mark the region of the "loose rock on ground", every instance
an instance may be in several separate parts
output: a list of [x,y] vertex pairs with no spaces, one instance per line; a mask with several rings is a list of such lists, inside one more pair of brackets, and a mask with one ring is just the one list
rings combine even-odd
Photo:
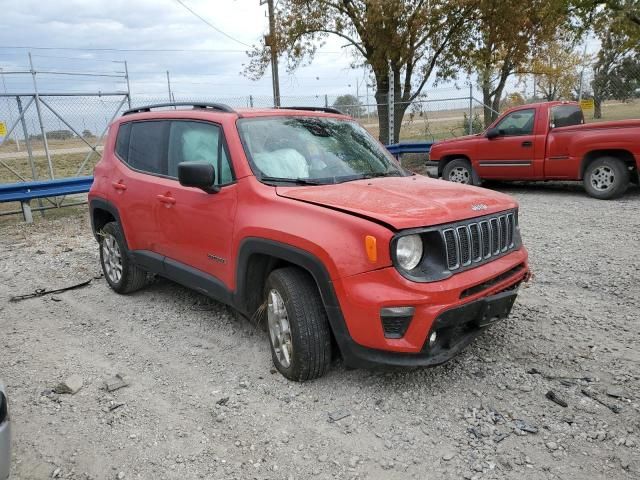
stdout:
[[[634,188],[621,200],[602,202],[587,197],[579,187],[546,184],[498,187],[520,200],[520,224],[536,279],[522,290],[510,318],[490,328],[455,360],[435,369],[377,371],[348,370],[338,361],[324,378],[305,384],[291,383],[273,371],[265,332],[235,318],[230,309],[168,281],[158,280],[144,290],[125,297],[114,293],[101,278],[82,289],[43,297],[9,304],[9,296],[39,288],[64,286],[100,275],[98,253],[86,213],[55,220],[0,226],[0,375],[8,389],[14,433],[13,478],[115,479],[182,479],[215,478],[258,479],[425,479],[556,479],[561,478],[640,479],[640,364],[638,300],[640,296],[640,193]],[[57,383],[73,375],[81,377],[83,386],[73,396],[52,392]],[[104,384],[120,373],[129,386],[111,391]],[[544,397],[550,389],[569,405],[564,409]]]

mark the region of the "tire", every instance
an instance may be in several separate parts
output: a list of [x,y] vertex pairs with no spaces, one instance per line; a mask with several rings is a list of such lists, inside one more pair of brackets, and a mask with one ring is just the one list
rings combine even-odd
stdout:
[[112,289],[118,293],[123,294],[131,293],[144,287],[147,283],[147,272],[134,264],[130,259],[122,231],[117,222],[109,222],[101,229],[99,237],[100,259],[104,275],[107,282]]
[[586,169],[584,175],[583,182],[585,189],[589,195],[595,198],[605,200],[617,198],[623,195],[626,191],[629,185],[630,179],[629,171],[623,161],[615,157],[605,156],[596,159],[589,164]]
[[474,185],[478,186],[481,182],[479,177],[469,161],[463,158],[460,158],[449,161],[444,167],[442,173],[442,178],[448,181],[470,185]]
[[265,285],[266,313],[272,359],[277,370],[288,379],[301,382],[318,378],[325,374],[331,362],[332,346],[330,329],[325,309],[316,284],[310,275],[304,271],[295,267],[286,267],[271,272]]

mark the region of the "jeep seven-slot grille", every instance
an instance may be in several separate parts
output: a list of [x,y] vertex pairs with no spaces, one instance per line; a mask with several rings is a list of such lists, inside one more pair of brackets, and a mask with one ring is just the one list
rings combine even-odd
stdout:
[[447,268],[452,271],[480,262],[508,251],[514,247],[515,218],[513,213],[507,213],[464,225],[446,229],[442,231],[446,252]]

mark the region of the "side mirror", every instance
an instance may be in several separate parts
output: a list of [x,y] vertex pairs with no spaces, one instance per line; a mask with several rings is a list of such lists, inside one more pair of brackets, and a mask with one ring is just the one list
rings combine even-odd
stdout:
[[220,188],[214,185],[215,181],[215,169],[210,163],[202,162],[183,162],[178,165],[178,179],[180,184],[184,186],[198,188],[208,193],[215,193],[219,192]]
[[500,132],[495,128],[489,128],[486,133],[486,137],[490,140],[494,139],[500,136]]

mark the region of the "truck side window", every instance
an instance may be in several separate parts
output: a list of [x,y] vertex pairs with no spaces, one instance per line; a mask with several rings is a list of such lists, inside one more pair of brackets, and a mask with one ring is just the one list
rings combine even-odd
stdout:
[[224,144],[222,130],[216,125],[210,123],[195,121],[176,121],[171,121],[168,154],[168,176],[178,178],[178,165],[183,162],[205,162],[213,164],[216,174],[216,185],[223,185],[233,182],[233,177],[229,161]]
[[584,117],[582,109],[577,105],[561,105],[552,108],[552,119],[551,124],[552,128],[555,128],[569,126],[584,124]]
[[526,109],[515,111],[507,115],[500,121],[496,127],[501,136],[512,136],[529,135],[533,134],[535,115],[535,109]]

